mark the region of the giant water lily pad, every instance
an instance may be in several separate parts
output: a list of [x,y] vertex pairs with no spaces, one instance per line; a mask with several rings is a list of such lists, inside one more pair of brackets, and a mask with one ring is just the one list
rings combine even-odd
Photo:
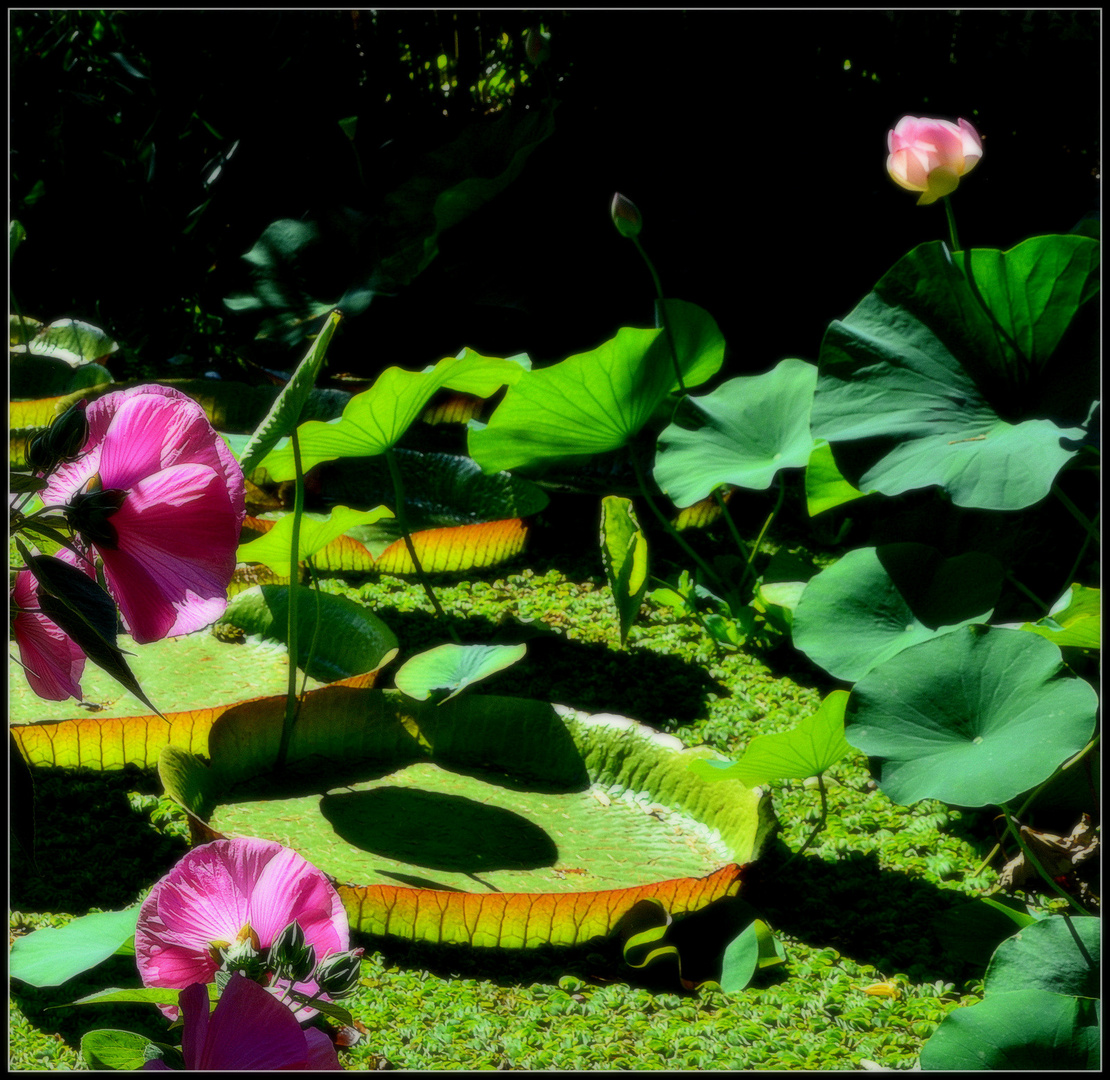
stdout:
[[269,776],[279,737],[281,700],[251,702],[228,711],[213,726],[209,739],[210,765],[175,746],[164,750],[158,767],[167,790],[190,810],[197,839],[226,835],[268,836],[292,847],[336,879],[354,926],[368,932],[411,938],[521,947],[582,941],[611,931],[638,900],[655,897],[675,916],[740,890],[739,865],[755,859],[774,824],[769,798],[737,781],[709,784],[689,771],[688,762],[710,751],[684,749],[678,741],[618,716],[585,714],[535,701],[475,694],[438,704],[415,702],[396,692],[329,688],[307,696],[289,746],[289,768],[280,782]]

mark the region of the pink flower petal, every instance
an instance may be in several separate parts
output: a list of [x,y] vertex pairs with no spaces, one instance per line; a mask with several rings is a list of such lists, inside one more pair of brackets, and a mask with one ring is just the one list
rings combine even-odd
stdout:
[[234,973],[224,989],[209,1024],[202,1053],[191,1064],[186,1057],[187,1067],[205,1070],[305,1069],[308,1061],[308,1045],[302,1030],[290,1011],[260,986],[239,973]]
[[239,526],[222,477],[208,466],[189,464],[171,467],[137,482],[110,521],[118,536],[116,549],[96,546],[104,562],[107,582],[132,636],[139,644],[194,631],[214,622],[225,610],[227,587],[234,572]]

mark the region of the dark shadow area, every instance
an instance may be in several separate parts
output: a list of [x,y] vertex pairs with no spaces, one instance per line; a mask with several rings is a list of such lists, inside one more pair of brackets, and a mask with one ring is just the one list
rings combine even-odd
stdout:
[[380,876],[390,878],[402,886],[419,889],[429,889],[434,891],[457,892],[467,891],[450,885],[437,882],[427,878],[387,870],[381,867],[375,867],[374,872]]
[[474,873],[501,870],[527,870],[555,864],[559,851],[547,831],[513,811],[483,804],[461,796],[404,788],[381,787],[370,791],[326,796],[320,801],[321,812],[343,840],[370,853],[402,862],[447,872]]
[[791,851],[777,841],[753,868],[742,895],[775,930],[785,932],[815,948],[830,947],[860,963],[872,965],[885,974],[906,973],[914,981],[960,981],[970,976],[962,959],[947,954],[934,926],[937,916],[969,899],[966,895],[899,872],[881,869],[876,853],[847,852],[843,858],[829,861],[813,856],[802,856],[779,873]]
[[128,769],[108,772],[38,768],[32,770],[35,792],[35,866],[15,844],[10,851],[9,903],[12,910],[34,912],[66,912],[80,917],[95,907],[116,911],[135,904],[139,891],[161,878],[187,852],[187,845],[156,830],[145,815],[131,806],[126,793],[161,794],[161,786],[153,770]]

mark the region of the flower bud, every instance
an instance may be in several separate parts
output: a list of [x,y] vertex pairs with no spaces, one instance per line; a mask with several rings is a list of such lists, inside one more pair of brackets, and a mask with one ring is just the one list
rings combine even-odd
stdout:
[[32,438],[27,453],[27,460],[32,469],[47,472],[53,469],[59,462],[75,458],[88,440],[89,429],[85,413],[87,401],[83,399],[68,409],[48,428]]
[[325,958],[316,968],[314,978],[318,985],[321,993],[325,993],[334,999],[343,997],[352,993],[358,982],[363,949],[359,948],[354,950],[334,954]]
[[952,193],[957,187],[961,177],[971,170],[983,155],[982,142],[974,127],[966,120],[960,118],[958,125],[947,120],[903,116],[888,134],[887,172],[898,185],[908,190],[922,193],[917,205],[926,205]]
[[303,968],[307,958],[307,950],[304,932],[297,920],[292,920],[274,939],[270,946],[268,956],[270,965],[279,977],[285,976],[295,968],[299,970]]
[[545,33],[538,27],[532,27],[526,31],[524,40],[526,56],[531,63],[537,68],[550,57],[550,34]]
[[619,193],[615,193],[611,205],[611,217],[620,234],[628,239],[638,236],[642,227],[642,217],[639,210],[631,201]]

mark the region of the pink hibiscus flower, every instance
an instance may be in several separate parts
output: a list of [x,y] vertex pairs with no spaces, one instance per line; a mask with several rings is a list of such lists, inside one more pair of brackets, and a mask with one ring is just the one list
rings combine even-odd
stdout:
[[[79,645],[53,621],[36,610],[39,606],[38,583],[29,569],[17,572],[11,597],[13,610],[12,629],[29,685],[38,696],[50,700],[59,701],[71,697],[83,699],[80,681],[85,665],[86,655]],[[56,557],[69,564],[78,567],[95,579],[95,569],[85,560],[79,560],[70,550],[62,548]]]
[[[233,973],[214,1010],[210,1011],[207,987],[201,984],[193,984],[184,989],[179,998],[184,1018],[182,1052],[187,1070],[243,1070],[342,1069],[334,1045],[324,1032],[314,1029],[302,1029],[290,1012],[254,981],[237,972]],[[161,1059],[153,1059],[142,1066],[142,1071],[172,1071]]]
[[[340,898],[324,874],[293,851],[275,842],[248,837],[202,844],[184,856],[170,872],[156,884],[140,909],[135,937],[136,963],[144,986],[185,988],[194,983],[212,983],[220,963],[220,950],[247,940],[263,953],[292,920],[300,925],[318,960],[349,948],[349,924]],[[320,989],[312,977],[293,983],[294,989],[311,997]],[[303,1020],[315,1015],[317,1010],[293,1004],[297,1018]],[[281,995],[290,984],[279,978],[267,989]],[[160,1007],[173,1020],[178,1012],[175,1006]]]
[[189,633],[214,622],[225,611],[227,588],[235,567],[240,528],[245,515],[244,482],[239,465],[198,404],[172,388],[147,385],[105,395],[87,406],[89,437],[77,461],[61,464],[51,475],[41,497],[47,503],[65,503],[71,524],[103,559],[106,581],[131,635],[139,644]]

